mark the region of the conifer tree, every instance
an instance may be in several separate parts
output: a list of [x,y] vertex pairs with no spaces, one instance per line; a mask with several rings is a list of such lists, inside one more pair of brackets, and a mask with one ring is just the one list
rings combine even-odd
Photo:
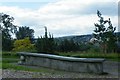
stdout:
[[97,15],[99,19],[100,17],[99,23],[95,23],[94,26],[95,24],[95,28],[94,33],[93,33],[95,38],[98,39],[99,42],[101,46],[103,52],[105,53],[110,52],[114,52],[116,47],[116,43],[115,45],[116,40],[116,36],[114,32],[115,32],[116,28],[117,27],[113,27],[111,22],[110,17],[108,20],[104,20],[104,17],[103,19],[102,15],[100,11],[97,11]]
[[47,27],[43,27],[45,28],[45,34],[43,38],[41,35],[41,38],[38,38],[36,44],[35,43],[36,47],[36,50],[39,52],[49,53],[53,53],[55,48],[55,42],[53,36],[52,34],[51,36],[50,32],[48,37]]

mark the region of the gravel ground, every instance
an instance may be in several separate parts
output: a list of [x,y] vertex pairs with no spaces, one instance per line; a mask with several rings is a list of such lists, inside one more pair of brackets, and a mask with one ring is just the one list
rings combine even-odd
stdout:
[[55,73],[50,73],[36,72],[21,71],[15,70],[10,70],[7,69],[3,70],[2,74],[3,72],[2,77],[5,78],[118,78],[118,76],[113,75],[109,74],[103,75],[94,74],[82,73],[75,73],[65,72],[61,74]]
[[[104,72],[107,72],[108,74],[101,75],[97,74],[93,74],[92,72],[92,74],[88,73],[76,73],[72,72],[60,71],[56,72],[51,70],[51,72],[34,72],[26,71],[18,70],[14,70],[6,69],[2,70],[2,74],[1,72],[3,78],[118,78],[118,64],[120,64],[120,63],[116,62],[109,61],[105,61],[104,64]],[[35,68],[41,68],[39,67],[33,67]],[[32,67],[33,66],[30,66],[28,67]]]

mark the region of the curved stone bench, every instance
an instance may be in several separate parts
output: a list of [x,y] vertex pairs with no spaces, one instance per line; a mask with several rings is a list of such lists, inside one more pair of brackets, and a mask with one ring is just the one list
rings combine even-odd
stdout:
[[20,55],[20,59],[19,64],[29,65],[38,66],[46,67],[56,69],[68,71],[81,72],[88,72],[99,73],[103,73],[103,63],[105,60],[106,59],[96,58],[83,58],[67,57],[61,56],[48,54],[36,53],[34,53],[20,52],[16,54]]

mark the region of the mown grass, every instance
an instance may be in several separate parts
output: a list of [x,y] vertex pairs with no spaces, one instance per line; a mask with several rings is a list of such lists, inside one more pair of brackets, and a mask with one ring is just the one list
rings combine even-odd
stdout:
[[15,53],[17,52],[2,52],[2,58],[19,58],[18,54]]
[[70,52],[66,53],[58,53],[58,55],[63,56],[73,57],[84,58],[103,58],[114,61],[120,61],[120,54],[116,53],[105,53],[107,54],[103,53],[98,53],[84,52]]
[[3,58],[2,61],[2,63],[12,63],[10,62],[14,63],[19,61],[19,59],[15,59],[11,58],[13,59],[9,58]]

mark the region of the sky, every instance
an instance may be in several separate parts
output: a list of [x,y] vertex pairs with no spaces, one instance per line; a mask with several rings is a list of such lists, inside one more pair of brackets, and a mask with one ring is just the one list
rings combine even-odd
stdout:
[[99,18],[98,18],[96,14],[98,9],[102,14],[102,15],[104,18],[105,19],[111,18],[111,19],[113,26],[117,28],[116,32],[117,30],[118,32],[118,0],[106,0],[102,1],[94,0],[19,0],[21,1],[15,0],[0,0],[0,13],[2,12],[8,14],[16,19],[12,22],[16,25],[21,26],[27,26],[34,30],[35,32],[34,36],[37,38],[39,36],[43,36],[44,34],[44,27],[45,25],[48,29],[48,33],[49,32],[55,36],[53,37],[58,37],[74,35],[79,35],[92,34],[94,29],[95,29],[94,23],[98,23]]

